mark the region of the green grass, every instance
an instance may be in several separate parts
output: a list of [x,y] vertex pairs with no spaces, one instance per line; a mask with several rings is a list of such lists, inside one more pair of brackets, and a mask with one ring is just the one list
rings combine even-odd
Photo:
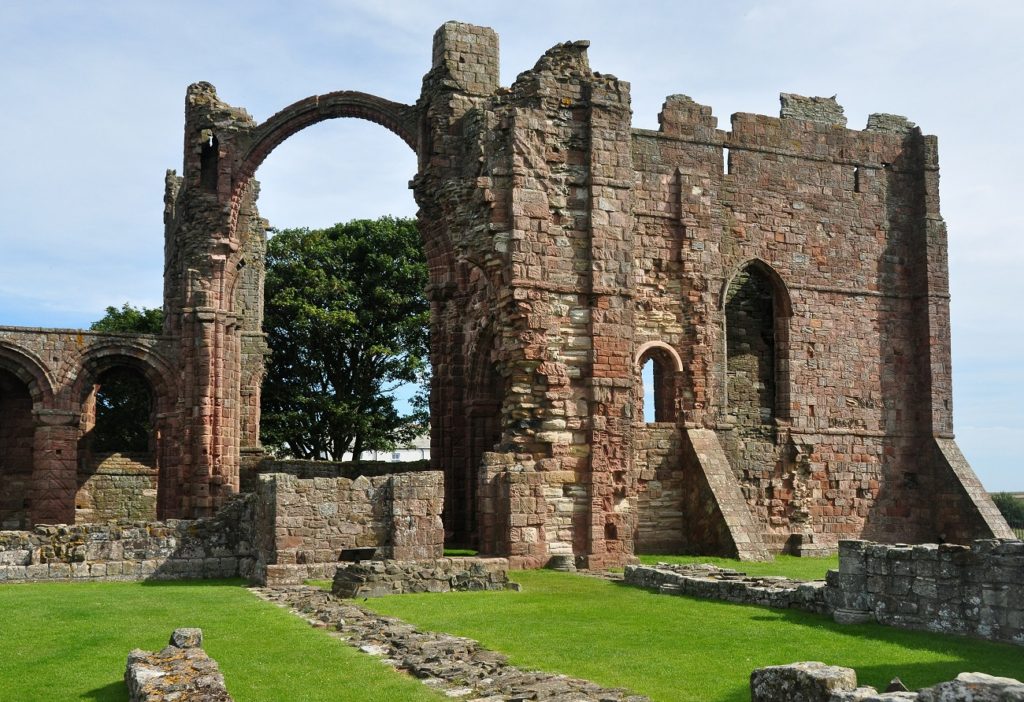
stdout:
[[466,548],[444,548],[444,557],[470,557],[478,555],[478,551]]
[[755,576],[777,575],[802,580],[824,579],[828,569],[838,569],[838,556],[819,558],[800,557],[784,555],[776,556],[774,560],[769,562],[741,561],[734,559],[703,556],[685,556],[642,555],[638,557],[643,564],[653,565],[659,562],[678,563],[708,563],[722,567],[729,568]]
[[752,670],[761,666],[813,660],[856,668],[861,682],[883,689],[891,678],[898,675],[913,689],[950,679],[965,670],[1024,679],[1024,655],[1019,647],[869,625],[841,626],[822,616],[656,594],[603,580],[549,571],[514,572],[524,591],[409,595],[372,599],[366,605],[382,613],[400,617],[420,627],[475,638],[490,648],[508,653],[517,665],[571,674],[611,686],[621,686],[664,702],[696,701],[709,702],[749,702],[748,679]]
[[392,700],[396,702],[440,700],[445,698],[326,634],[286,611],[256,598],[236,582],[198,583],[56,583],[0,586],[0,699],[21,702],[83,700],[112,702],[128,700],[122,677],[130,649],[160,650],[175,627],[196,626],[203,628],[206,650],[220,665],[229,690],[237,701],[287,702]]

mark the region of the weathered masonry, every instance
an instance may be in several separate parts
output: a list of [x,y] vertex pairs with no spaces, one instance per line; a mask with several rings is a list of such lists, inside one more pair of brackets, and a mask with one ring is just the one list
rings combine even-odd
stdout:
[[[529,567],[572,556],[593,567],[622,563],[639,551],[721,552],[757,559],[771,552],[833,551],[840,537],[912,542],[1012,536],[953,442],[946,232],[939,211],[936,141],[902,117],[872,114],[864,131],[851,130],[835,100],[783,94],[780,118],[736,113],[727,132],[708,108],[680,94],[666,98],[657,132],[632,128],[628,82],[590,70],[586,41],[556,46],[506,88],[499,83],[497,35],[490,29],[448,22],[435,34],[433,62],[414,106],[347,90],[306,98],[260,123],[219,99],[212,85],[200,82],[187,89],[184,171],[166,176],[165,331],[160,337],[115,338],[70,331],[0,330],[0,520],[6,526],[75,519],[75,512],[108,514],[93,501],[75,501],[89,467],[107,464],[80,451],[97,377],[114,366],[128,365],[148,383],[154,397],[151,450],[127,479],[93,481],[103,504],[149,506],[107,495],[149,481],[158,518],[208,515],[239,487],[241,474],[259,463],[259,397],[265,347],[261,329],[265,224],[256,211],[258,166],[273,149],[299,130],[326,119],[351,116],[376,122],[402,139],[419,157],[412,183],[429,270],[432,313],[431,461],[445,472],[445,525],[450,538]],[[654,378],[652,423],[645,420],[641,377],[646,365]]]

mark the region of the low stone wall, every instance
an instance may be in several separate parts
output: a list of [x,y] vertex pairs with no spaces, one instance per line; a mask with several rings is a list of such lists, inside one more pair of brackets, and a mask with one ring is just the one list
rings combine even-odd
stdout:
[[129,702],[166,702],[170,700],[181,702],[231,702],[232,698],[226,690],[223,676],[216,661],[209,657],[202,647],[202,630],[182,628],[174,631],[167,646],[159,652],[153,653],[135,649],[129,654],[124,678],[129,692]]
[[840,568],[829,572],[826,581],[801,582],[777,577],[749,577],[737,572],[708,565],[688,565],[626,566],[626,583],[662,592],[779,608],[791,608],[832,615],[838,623],[852,623],[872,621],[891,626],[973,636],[1024,645],[1024,542],[1007,540],[977,540],[971,547],[951,544],[887,545],[848,539],[839,543]]
[[253,569],[254,557],[251,530],[252,499],[239,498],[226,505],[214,518],[198,520],[172,520],[146,523],[132,522],[80,525],[40,525],[29,531],[0,531],[0,582],[84,579],[121,580],[249,577]]
[[365,562],[338,568],[333,581],[332,591],[334,595],[345,598],[366,597],[376,597],[402,593],[502,590],[509,586],[507,571],[509,566],[507,559],[455,558],[440,558],[427,561],[406,561],[390,560]]
[[837,621],[845,622],[873,620],[886,625],[956,634],[966,634],[1024,645],[1024,541],[977,540],[971,547],[950,544],[888,545],[859,541],[840,541],[840,568],[829,573],[827,599]]
[[751,577],[733,570],[706,564],[678,565],[660,563],[656,566],[630,565],[625,567],[625,583],[657,591],[662,594],[675,594],[783,609],[797,609],[823,614],[832,613],[825,600],[825,581],[806,582],[779,577]]
[[979,673],[961,673],[956,680],[944,682],[918,691],[896,691],[880,693],[872,687],[858,687],[856,673],[852,669],[827,665],[817,662],[805,662],[757,669],[751,675],[751,702],[878,702],[899,700],[925,702],[990,702],[1024,700],[1024,684],[1014,679],[995,677]]
[[92,455],[78,471],[78,490],[76,494],[75,522],[79,524],[120,520],[139,521],[155,521],[157,516],[158,469],[153,465],[153,457],[149,454],[132,454],[112,453]]
[[443,554],[444,533],[441,518],[443,503],[443,474],[437,470],[376,476],[299,478],[293,475],[273,474],[261,476],[256,495],[256,528],[259,557],[254,578],[259,582],[274,585],[299,584],[310,578],[332,578],[339,563],[382,558],[405,560],[440,558]]

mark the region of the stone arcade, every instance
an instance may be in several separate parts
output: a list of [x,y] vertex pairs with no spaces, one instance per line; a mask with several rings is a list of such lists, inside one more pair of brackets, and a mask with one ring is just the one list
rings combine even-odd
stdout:
[[[783,94],[781,118],[739,113],[723,131],[709,108],[679,94],[666,98],[657,132],[632,128],[628,82],[589,69],[586,41],[555,46],[508,88],[499,85],[497,36],[492,30],[453,22],[439,28],[420,99],[411,106],[348,90],[310,97],[257,124],[245,111],[221,102],[211,84],[195,83],[187,91],[183,172],[166,175],[165,328],[160,336],[102,334],[72,330],[0,328],[0,529],[124,516],[144,519],[209,516],[239,489],[241,474],[260,469],[259,400],[266,348],[261,329],[265,223],[257,214],[255,171],[273,149],[304,127],[339,116],[368,119],[393,132],[417,153],[419,167],[412,183],[430,273],[432,465],[445,473],[445,525],[450,539],[529,568],[559,556],[593,567],[621,564],[640,551],[689,551],[759,558],[773,552],[815,553],[834,550],[840,538],[914,542],[1012,536],[952,439],[946,230],[939,212],[936,140],[900,116],[872,114],[864,131],[851,130],[835,100]],[[106,370],[129,366],[147,380],[154,400],[151,450],[142,456],[102,456],[86,450],[97,380]],[[653,363],[655,422],[644,422],[641,367]]]

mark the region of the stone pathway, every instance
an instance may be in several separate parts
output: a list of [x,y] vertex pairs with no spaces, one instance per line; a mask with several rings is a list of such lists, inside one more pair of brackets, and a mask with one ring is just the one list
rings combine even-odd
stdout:
[[291,610],[314,626],[330,630],[353,646],[369,654],[381,657],[385,663],[410,674],[449,697],[469,702],[520,702],[547,700],[562,702],[650,702],[649,698],[618,689],[604,688],[589,681],[536,671],[526,671],[509,665],[505,655],[485,649],[475,640],[443,634],[421,632],[411,625],[395,618],[381,616],[318,588],[304,586],[291,588],[251,588],[257,596]]

